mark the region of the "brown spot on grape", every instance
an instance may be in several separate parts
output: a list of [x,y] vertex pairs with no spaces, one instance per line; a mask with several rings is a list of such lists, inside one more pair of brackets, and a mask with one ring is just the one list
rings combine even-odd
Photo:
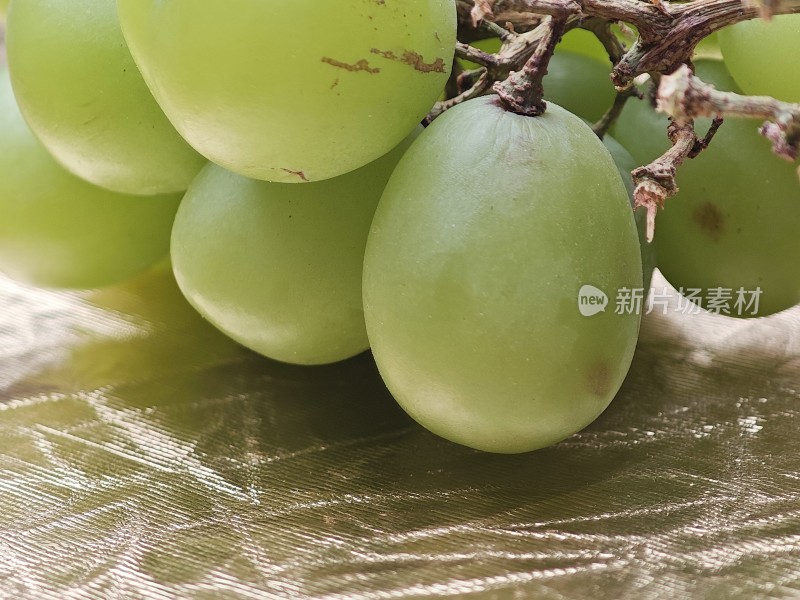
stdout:
[[717,206],[710,202],[705,202],[694,210],[692,214],[692,220],[699,226],[702,231],[715,241],[719,240],[724,230],[725,218],[723,214]]
[[285,168],[282,168],[281,170],[288,173],[296,176],[299,177],[302,181],[307,182],[309,181],[307,177],[305,175],[303,171],[297,171]]
[[599,397],[606,397],[612,390],[612,386],[613,372],[607,361],[603,360],[599,360],[592,365],[586,372],[586,384],[589,391],[593,394]]
[[403,55],[399,56],[392,51],[384,51],[376,48],[372,48],[371,53],[381,56],[386,59],[401,62],[410,66],[416,70],[423,73],[429,73],[434,72],[441,73],[445,73],[445,64],[443,58],[437,58],[433,63],[425,63],[423,56],[413,51],[408,50],[404,51]]
[[358,72],[362,71],[371,74],[375,74],[380,73],[380,68],[374,68],[370,66],[367,60],[362,59],[353,64],[342,62],[329,57],[322,57],[322,62],[338,68],[341,68],[351,72]]

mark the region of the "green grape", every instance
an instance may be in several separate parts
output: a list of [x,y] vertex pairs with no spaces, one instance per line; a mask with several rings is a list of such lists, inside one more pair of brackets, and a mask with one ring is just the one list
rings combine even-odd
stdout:
[[[648,242],[646,238],[647,230],[647,217],[646,210],[642,207],[635,210],[635,218],[639,240],[643,271],[643,286],[645,293],[649,292],[653,273],[656,266],[656,256],[654,244]],[[617,141],[609,135],[605,135],[603,139],[604,144],[610,153],[621,175],[633,208],[633,197],[634,187],[631,175],[632,170],[638,166],[635,160],[627,150]]]
[[476,41],[472,43],[473,46],[488,53],[495,53],[499,52],[502,45],[499,38],[494,37]]
[[7,70],[0,67],[0,206],[0,271],[22,282],[45,287],[93,288],[121,281],[143,270],[163,257],[168,250],[170,228],[180,199],[178,195],[147,197],[121,195],[89,184],[68,173],[54,161],[29,130],[15,102]]
[[94,184],[120,193],[148,195],[183,191],[206,161],[189,147],[171,125],[152,97],[126,48],[117,17],[115,0],[27,0],[14,3],[8,19],[8,58],[15,94],[27,122],[51,154],[70,172]]
[[615,91],[610,79],[610,66],[605,66],[598,61],[579,54],[566,51],[560,51],[555,53],[550,62],[547,75],[543,79],[544,99],[553,102],[575,114],[591,121],[598,121],[614,101]]
[[6,17],[10,0],[0,0],[0,19],[4,19]]
[[155,97],[186,140],[208,158],[232,171],[257,179],[291,183],[327,179],[363,166],[389,151],[414,129],[440,95],[447,81],[455,47],[456,15],[454,0],[297,0],[289,3],[275,0],[117,0],[120,18],[128,44]]
[[178,212],[173,230],[171,253],[176,278],[186,297],[206,319],[238,342],[270,358],[296,364],[321,364],[342,360],[368,349],[361,300],[361,273],[364,250],[371,220],[384,185],[415,133],[389,154],[358,170],[338,177],[301,186],[252,180],[210,164],[192,184]]
[[745,93],[756,95],[769,95],[788,102],[800,102],[800,61],[798,61],[798,49],[800,45],[800,14],[776,16],[771,21],[755,20],[740,23],[720,31],[719,40],[725,63],[733,77]]
[[[794,166],[776,157],[771,151],[769,142],[758,134],[759,121],[727,119],[706,151],[681,167],[678,173],[679,195],[669,201],[657,221],[655,240],[661,272],[677,288],[702,290],[701,304],[707,308],[715,308],[704,299],[718,289],[731,291],[729,311],[732,316],[763,316],[780,311],[800,302],[800,278],[796,266],[800,260],[800,186]],[[735,90],[721,63],[715,63],[716,75],[707,66],[701,76],[721,89]],[[754,305],[746,309],[756,290],[761,291],[757,313]],[[745,304],[735,306],[740,288]]]
[[504,111],[492,96],[465,102],[444,114],[418,138],[397,166],[379,203],[367,245],[363,279],[365,321],[375,360],[387,385],[400,405],[423,426],[450,440],[479,449],[504,453],[523,452],[552,444],[583,428],[603,411],[617,391],[629,367],[637,339],[639,314],[615,314],[613,307],[592,316],[581,316],[578,298],[582,286],[592,284],[613,298],[619,288],[641,288],[642,269],[633,217],[623,184],[608,151],[580,118],[553,104],[542,117],[528,118]]
[[567,51],[597,60],[602,63],[604,67],[610,67],[611,64],[607,53],[601,42],[597,38],[594,33],[584,29],[579,28],[575,28],[565,34],[557,47],[557,52]]
[[[655,242],[659,268],[675,288],[701,290],[696,299],[702,305],[711,308],[705,298],[719,289],[732,291],[728,309],[732,316],[763,316],[782,310],[800,302],[800,280],[794,266],[800,258],[800,188],[794,167],[773,155],[767,141],[758,134],[758,121],[727,119],[706,151],[679,167],[677,180],[680,190],[677,196],[668,200],[656,223]],[[626,111],[615,129],[617,138],[639,152],[637,160],[644,164],[650,162],[670,146],[663,134],[662,118],[642,103],[635,120],[629,118]],[[698,75],[721,90],[739,91],[720,61],[696,61]],[[749,303],[757,289],[761,290],[757,315],[735,305],[740,287],[745,293],[742,297]],[[708,119],[698,121],[698,131],[703,132],[708,126]]]

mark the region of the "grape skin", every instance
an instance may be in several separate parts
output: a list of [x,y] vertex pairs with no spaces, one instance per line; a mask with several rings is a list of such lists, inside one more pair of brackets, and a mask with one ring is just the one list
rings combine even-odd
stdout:
[[800,45],[800,14],[775,16],[770,22],[760,20],[746,21],[720,31],[719,39],[723,57],[730,73],[745,93],[753,95],[768,95],[787,102],[800,102],[800,63],[797,59]]
[[115,0],[27,0],[14,3],[8,18],[8,61],[16,96],[27,122],[51,154],[70,172],[91,183],[120,193],[146,195],[184,191],[206,161],[188,146],[171,125],[148,90],[126,47],[117,17]]
[[584,29],[576,28],[566,33],[557,47],[557,51],[568,51],[574,53],[579,54],[597,61],[610,69],[611,64],[607,53],[605,49],[594,33]]
[[238,175],[210,164],[193,183],[181,205],[173,228],[171,252],[175,276],[186,297],[210,322],[241,344],[272,359],[298,364],[322,364],[342,360],[368,349],[361,300],[361,273],[364,249],[373,213],[390,173],[416,132],[390,154],[354,172],[325,181],[301,185],[261,182]]
[[577,293],[588,282],[614,295],[618,287],[642,287],[642,267],[634,222],[627,195],[610,155],[590,129],[577,117],[553,104],[542,117],[528,118],[503,111],[491,96],[465,102],[442,115],[418,139],[400,162],[384,192],[369,236],[364,265],[364,306],[368,335],[379,370],[396,400],[418,422],[440,436],[474,448],[503,453],[523,452],[553,444],[587,425],[609,404],[626,374],[635,348],[639,323],[639,314],[615,315],[613,307],[591,318],[579,314]]
[[0,270],[18,281],[42,287],[83,288],[99,287],[122,281],[147,268],[167,254],[170,228],[180,200],[178,195],[143,197],[121,195],[89,184],[68,173],[54,161],[32,134],[15,104],[7,69],[0,68],[0,217]]
[[455,46],[456,16],[454,0],[296,0],[289,2],[274,0],[171,0],[118,0],[120,19],[132,53],[157,100],[186,140],[208,158],[229,170],[248,177],[277,182],[300,183],[331,178],[363,166],[391,150],[415,128],[441,94],[449,75]]
[[610,79],[610,67],[593,58],[567,51],[558,51],[551,60],[547,75],[543,78],[544,99],[555,103],[579,116],[594,122],[600,119],[613,102],[615,97],[615,91]]

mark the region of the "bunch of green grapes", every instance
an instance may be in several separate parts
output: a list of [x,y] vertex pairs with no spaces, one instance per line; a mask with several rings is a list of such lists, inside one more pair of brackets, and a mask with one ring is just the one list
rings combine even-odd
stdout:
[[[535,118],[513,114],[493,94],[463,102],[422,130],[419,124],[445,90],[455,60],[456,6],[455,0],[170,0],[12,0],[8,16],[9,73],[0,72],[0,271],[30,284],[59,287],[97,287],[123,280],[169,254],[176,281],[188,301],[213,325],[241,344],[271,359],[308,366],[339,361],[370,348],[386,384],[402,407],[424,427],[450,440],[489,452],[524,452],[554,443],[585,427],[611,403],[631,364],[650,278],[656,262],[677,286],[763,286],[762,315],[800,302],[798,278],[783,266],[800,255],[796,235],[800,221],[797,185],[748,123],[726,124],[709,152],[680,171],[681,192],[661,218],[655,247],[644,242],[644,214],[633,212],[631,170],[666,150],[666,122],[645,102],[632,101],[614,130],[618,139],[599,139],[587,122],[599,120],[615,100],[608,57],[595,35],[578,29],[564,36],[543,80],[547,110]],[[721,39],[722,51],[746,91],[759,89],[746,73],[747,36],[734,29]],[[702,74],[726,90],[736,87],[720,64],[697,62]],[[484,51],[499,51],[499,40],[486,40]],[[792,83],[779,92],[792,100]]]

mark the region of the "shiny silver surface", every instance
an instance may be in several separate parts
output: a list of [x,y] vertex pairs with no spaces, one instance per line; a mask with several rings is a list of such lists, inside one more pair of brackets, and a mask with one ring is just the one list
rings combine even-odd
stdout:
[[97,292],[67,293],[29,289],[0,277],[0,598],[87,599],[104,598],[544,598],[548,599],[783,598],[800,596],[800,310],[750,322],[702,315],[655,312],[646,317],[635,363],[619,397],[592,427],[552,448],[520,456],[494,456],[459,447],[430,435],[401,413],[384,389],[368,354],[329,368],[297,368],[271,362],[235,346],[203,322],[182,299],[165,267],[123,286]]

